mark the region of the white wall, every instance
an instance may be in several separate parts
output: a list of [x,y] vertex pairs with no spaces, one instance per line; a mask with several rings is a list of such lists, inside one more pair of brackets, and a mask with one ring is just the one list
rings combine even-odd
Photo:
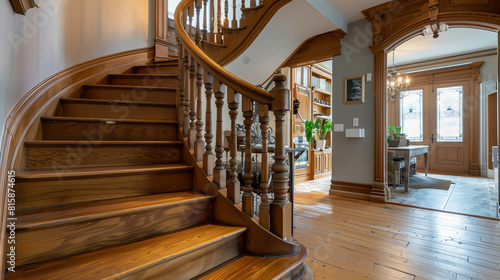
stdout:
[[364,19],[349,24],[347,34],[342,41],[341,55],[334,57],[332,61],[333,71],[333,96],[332,124],[344,124],[344,129],[353,128],[353,118],[359,118],[359,128],[365,128],[365,138],[345,138],[345,132],[332,132],[332,180],[338,181],[368,184],[373,183],[374,161],[374,113],[373,82],[366,82],[365,95],[365,104],[343,105],[344,78],[348,77],[373,73],[374,65],[374,57],[368,46],[372,43],[372,37],[371,24]]
[[57,72],[86,61],[118,52],[152,46],[154,37],[154,2],[150,0],[84,0],[38,0],[41,9],[30,9],[25,16],[15,14],[9,0],[0,1],[0,60],[0,126],[2,130],[0,137],[2,137],[6,117],[23,95],[44,79]]

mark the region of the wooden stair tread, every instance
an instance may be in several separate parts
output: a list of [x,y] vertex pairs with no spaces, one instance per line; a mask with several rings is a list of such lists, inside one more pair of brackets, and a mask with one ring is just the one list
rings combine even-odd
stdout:
[[225,263],[193,279],[200,280],[223,279],[225,280],[254,279],[280,279],[292,270],[299,265],[301,265],[307,256],[307,248],[301,244],[301,250],[296,256],[279,256],[271,257],[259,256],[245,255]]
[[48,263],[16,268],[16,273],[7,274],[6,279],[56,279],[60,280],[95,279],[118,279],[116,277],[142,270],[174,259],[219,241],[243,234],[246,228],[211,224],[206,224],[166,235],[130,244],[103,249]]
[[41,118],[42,120],[59,121],[63,121],[86,122],[96,122],[109,121],[123,123],[131,123],[144,124],[148,123],[163,124],[177,124],[177,121],[173,120],[153,120],[131,119],[123,119],[103,118],[99,118],[77,117],[73,117],[51,116],[42,116]]
[[131,197],[116,199],[82,203],[78,203],[57,207],[48,207],[48,208],[23,211],[16,214],[18,221],[17,227],[19,230],[26,229],[34,230],[36,228],[49,227],[68,223],[83,222],[107,218],[117,216],[122,216],[134,213],[141,212],[164,207],[171,205],[186,203],[193,203],[194,201],[209,200],[214,197],[191,191],[185,192],[175,192],[135,197]]
[[140,74],[132,73],[129,73],[125,74],[111,74],[108,76],[112,78],[115,77],[126,77],[131,78],[147,76],[148,77],[157,77],[164,78],[177,77],[180,75],[176,74],[166,74],[156,73]]
[[91,104],[110,104],[131,105],[151,106],[166,107],[174,107],[177,105],[172,104],[156,102],[133,101],[115,100],[110,100],[92,99],[70,98],[61,98],[60,101],[62,103],[70,103]]
[[56,178],[75,178],[89,176],[94,176],[94,177],[110,175],[128,174],[157,173],[161,172],[165,173],[174,172],[191,171],[194,167],[190,165],[182,164],[156,164],[152,165],[119,166],[103,167],[71,168],[67,168],[65,169],[61,168],[57,170],[51,169],[24,170],[20,172],[16,173],[16,180],[32,180]]
[[[183,145],[182,141],[87,141],[89,144],[97,146],[117,146],[124,145],[122,146],[141,145],[145,146],[164,145]],[[76,145],[81,144],[82,141],[72,140],[66,141],[68,140],[27,140],[23,142],[27,146],[51,146],[72,145]]]
[[177,88],[176,87],[172,87],[152,86],[146,86],[126,85],[120,85],[100,84],[87,84],[82,86],[85,88],[99,88],[120,89],[135,89],[156,90],[177,90]]

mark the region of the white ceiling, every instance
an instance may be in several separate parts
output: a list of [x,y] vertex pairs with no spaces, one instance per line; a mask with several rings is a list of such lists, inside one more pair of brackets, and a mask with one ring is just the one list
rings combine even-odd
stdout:
[[[488,50],[497,48],[497,34],[494,32],[476,29],[464,28],[450,28],[447,32],[439,33],[439,37],[435,39],[431,36],[418,36],[404,43],[396,48],[395,55],[395,65],[400,65],[446,57]],[[392,53],[388,54],[388,66],[392,66]]]

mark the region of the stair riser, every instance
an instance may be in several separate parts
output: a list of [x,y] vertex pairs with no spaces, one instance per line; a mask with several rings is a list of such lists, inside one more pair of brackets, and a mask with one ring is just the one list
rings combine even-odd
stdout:
[[16,264],[21,265],[39,262],[55,260],[76,254],[117,245],[123,245],[161,234],[181,229],[210,221],[213,206],[211,200],[205,199],[199,201],[170,206],[166,208],[153,210],[120,217],[107,218],[94,221],[75,223],[37,230],[17,230],[16,235]]
[[85,98],[90,99],[110,100],[117,101],[124,101],[147,102],[158,102],[168,104],[175,104],[176,98],[176,91],[173,89],[154,89],[134,88],[130,89],[124,88],[114,88],[98,87],[90,86],[88,87],[84,87],[84,94]]
[[87,140],[108,141],[173,141],[177,140],[177,124],[135,123],[118,122],[114,123],[110,122],[88,121],[70,121],[48,120],[42,120],[42,134],[43,140]]
[[151,120],[176,120],[176,108],[173,106],[154,106],[131,104],[127,104],[113,103],[109,104],[105,103],[89,103],[65,102],[63,105],[63,113],[65,117],[77,117],[100,118],[106,118],[122,120],[128,119]]
[[179,73],[177,64],[173,64],[171,65],[158,66],[142,67],[135,67],[134,69],[134,73],[139,74],[173,74],[177,75]]
[[136,77],[125,76],[115,75],[110,75],[108,80],[109,84],[114,85],[132,85],[137,86],[158,87],[177,87],[178,83],[178,79],[176,76],[166,77],[160,77],[152,75],[151,76],[146,74],[147,75]]
[[164,172],[145,174],[136,174],[117,176],[106,176],[100,177],[92,176],[70,179],[56,178],[49,180],[16,180],[16,209],[23,209],[73,203],[112,199],[170,192],[186,191],[192,189],[191,181],[192,171],[179,171],[177,172]]
[[182,158],[182,150],[180,145],[121,145],[113,146],[82,141],[79,145],[42,146],[30,145],[26,147],[26,169],[51,168],[70,168],[100,166],[110,166],[172,163],[180,163]]
[[[157,264],[157,265],[137,271],[122,275],[120,279],[133,280],[152,279],[191,279],[196,276],[220,265],[244,253],[244,234],[242,233],[211,244],[207,246],[166,262]],[[164,276],[168,274],[167,278]]]

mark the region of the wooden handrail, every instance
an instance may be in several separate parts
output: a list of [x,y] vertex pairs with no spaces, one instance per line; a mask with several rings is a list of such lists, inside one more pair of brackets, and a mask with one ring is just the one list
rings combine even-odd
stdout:
[[260,103],[272,103],[274,97],[268,92],[256,86],[249,83],[226,70],[211,59],[194,43],[182,27],[186,25],[181,20],[184,18],[186,9],[193,4],[193,0],[183,0],[178,6],[176,10],[174,19],[177,30],[177,35],[180,42],[186,49],[189,54],[197,61],[205,71],[207,71],[223,84],[246,96]]
[[[278,72],[272,77],[275,85],[270,92],[242,80],[220,66],[202,51],[198,46],[201,40],[200,19],[205,18],[202,0],[185,0],[179,4],[175,13],[175,25],[179,44],[180,84],[178,95],[182,135],[186,138],[195,160],[203,163],[203,169],[207,176],[213,175],[213,182],[221,189],[227,188],[227,199],[234,204],[242,203],[241,211],[253,218],[256,210],[251,158],[253,147],[251,129],[256,122],[257,114],[263,130],[261,137],[266,141],[270,110],[274,113],[276,125],[273,172],[271,182],[274,199],[269,198],[269,174],[267,158],[267,143],[262,144],[262,153],[265,160],[260,171],[264,176],[260,181],[260,191],[263,200],[259,208],[259,224],[285,241],[291,241],[291,232],[292,208],[287,196],[289,189],[289,167],[285,151],[285,115],[290,109],[290,94],[286,86],[286,76]],[[238,152],[241,151],[236,122],[239,115],[243,115],[246,138],[242,154],[245,158],[241,172],[244,178],[242,183],[238,177]],[[229,121],[230,135],[227,149],[230,153],[225,160],[229,163],[228,173],[222,161],[224,151],[222,126],[223,120]],[[217,106],[216,155],[213,154],[211,145],[212,139],[211,130],[212,106]],[[206,98],[206,116],[202,115],[202,88],[205,84]],[[232,23],[236,27],[236,0],[233,0]],[[222,117],[222,107],[226,103],[229,110],[228,116]],[[201,133],[206,123],[205,140]],[[217,34],[210,33],[202,36],[213,37]],[[224,6],[228,7],[230,1],[225,1]],[[212,105],[212,93],[216,100]],[[197,16],[194,24],[193,16]]]

